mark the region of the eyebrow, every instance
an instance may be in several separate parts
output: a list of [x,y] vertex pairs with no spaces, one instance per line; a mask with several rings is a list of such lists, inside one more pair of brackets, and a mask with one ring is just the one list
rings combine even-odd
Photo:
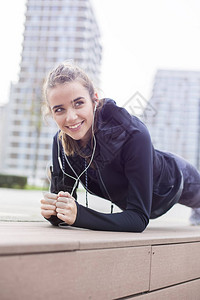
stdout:
[[56,105],[50,108],[53,110],[55,109],[63,106],[63,104],[59,104],[61,105]]
[[81,99],[85,99],[85,98],[81,96],[79,97],[78,97],[71,101],[74,102],[75,102]]

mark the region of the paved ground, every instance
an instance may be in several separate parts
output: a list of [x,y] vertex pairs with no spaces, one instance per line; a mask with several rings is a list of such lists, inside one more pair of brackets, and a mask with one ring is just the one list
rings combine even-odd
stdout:
[[[30,191],[24,190],[6,189],[0,188],[0,221],[44,221],[43,217],[40,214],[40,201],[42,198],[44,192],[40,191]],[[191,210],[188,208],[178,204],[173,207],[168,213],[161,217],[155,220],[151,220],[150,223],[151,226],[157,226],[158,224],[171,225],[179,224],[188,225],[190,221],[188,221],[190,214]],[[90,195],[88,195],[89,199],[89,207],[106,213],[110,213],[110,202]],[[81,190],[78,194],[78,202],[84,205],[85,201],[85,192]],[[114,212],[119,211],[115,206]]]

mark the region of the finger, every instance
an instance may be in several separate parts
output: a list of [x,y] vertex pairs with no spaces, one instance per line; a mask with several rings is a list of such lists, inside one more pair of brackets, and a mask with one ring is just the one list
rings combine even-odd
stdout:
[[57,198],[57,194],[49,192],[45,192],[44,195],[45,196],[49,198]]
[[39,202],[42,204],[48,204],[55,205],[57,201],[58,200],[47,199],[43,199]]
[[70,207],[71,208],[67,207],[69,208],[56,208],[56,212],[63,215],[67,218],[70,218],[72,214],[72,208]]
[[69,192],[65,192],[61,191],[58,193],[58,197],[71,197],[70,193]]
[[47,192],[45,193],[44,194],[44,198],[47,199],[51,199],[56,200],[58,196],[57,194]]
[[60,201],[61,202],[58,201],[55,206],[57,207],[55,208],[64,208],[62,209],[66,208],[66,210],[68,206],[68,202],[64,202]]
[[57,217],[61,220],[67,223],[68,224],[66,217],[62,214],[58,213],[57,212]]
[[[58,197],[57,202],[60,202],[69,203],[70,199],[69,197]],[[70,197],[71,197],[71,196],[70,195]]]
[[56,212],[64,215],[66,211],[65,210],[65,209],[60,208],[56,208]]
[[48,218],[53,215],[57,215],[58,214],[54,211],[48,210],[41,210],[41,214],[43,217]]
[[75,217],[64,215],[60,213],[57,213],[57,217],[69,225],[72,225],[75,221]]
[[41,207],[42,210],[49,210],[56,211],[56,207],[52,205],[46,204],[42,204]]
[[[72,203],[66,204],[61,202],[57,205],[56,206],[56,212],[61,213],[67,215],[72,214],[74,210],[74,203]],[[76,209],[76,205],[75,203],[75,207]]]

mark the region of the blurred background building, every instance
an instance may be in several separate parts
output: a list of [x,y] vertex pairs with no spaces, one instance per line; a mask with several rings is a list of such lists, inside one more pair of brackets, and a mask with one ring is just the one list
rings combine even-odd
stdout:
[[33,179],[43,180],[46,176],[45,171],[47,163],[51,161],[51,150],[52,138],[57,129],[51,120],[46,126],[41,115],[42,90],[42,85],[47,72],[58,63],[67,60],[72,60],[84,69],[97,85],[99,81],[102,49],[100,39],[100,34],[95,16],[91,4],[89,0],[28,0],[26,6],[26,15],[23,40],[23,47],[20,66],[19,79],[17,83],[11,85],[9,102],[4,109],[2,107],[0,114],[6,114],[6,123],[4,123],[3,148],[1,155],[1,159],[2,163],[0,167],[2,172],[19,175],[26,175],[37,184],[40,184]]
[[147,110],[147,117],[145,121],[150,131],[153,143],[155,148],[172,152],[182,156],[189,161],[200,170],[200,72],[197,71],[159,70],[155,77],[152,96],[149,102],[153,108],[157,111],[156,115],[148,114]]
[[0,124],[0,170],[1,170],[3,166],[3,162],[1,158],[2,158],[3,154],[3,149],[5,145],[4,141],[5,135],[6,137],[5,128],[5,111],[6,107],[5,105],[1,105],[0,108],[0,121],[1,119]]

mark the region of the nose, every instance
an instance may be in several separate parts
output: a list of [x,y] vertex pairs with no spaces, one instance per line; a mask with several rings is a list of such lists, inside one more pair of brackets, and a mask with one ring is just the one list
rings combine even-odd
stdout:
[[73,109],[68,109],[66,115],[66,121],[68,125],[73,125],[73,122],[77,119],[77,115],[75,110]]

